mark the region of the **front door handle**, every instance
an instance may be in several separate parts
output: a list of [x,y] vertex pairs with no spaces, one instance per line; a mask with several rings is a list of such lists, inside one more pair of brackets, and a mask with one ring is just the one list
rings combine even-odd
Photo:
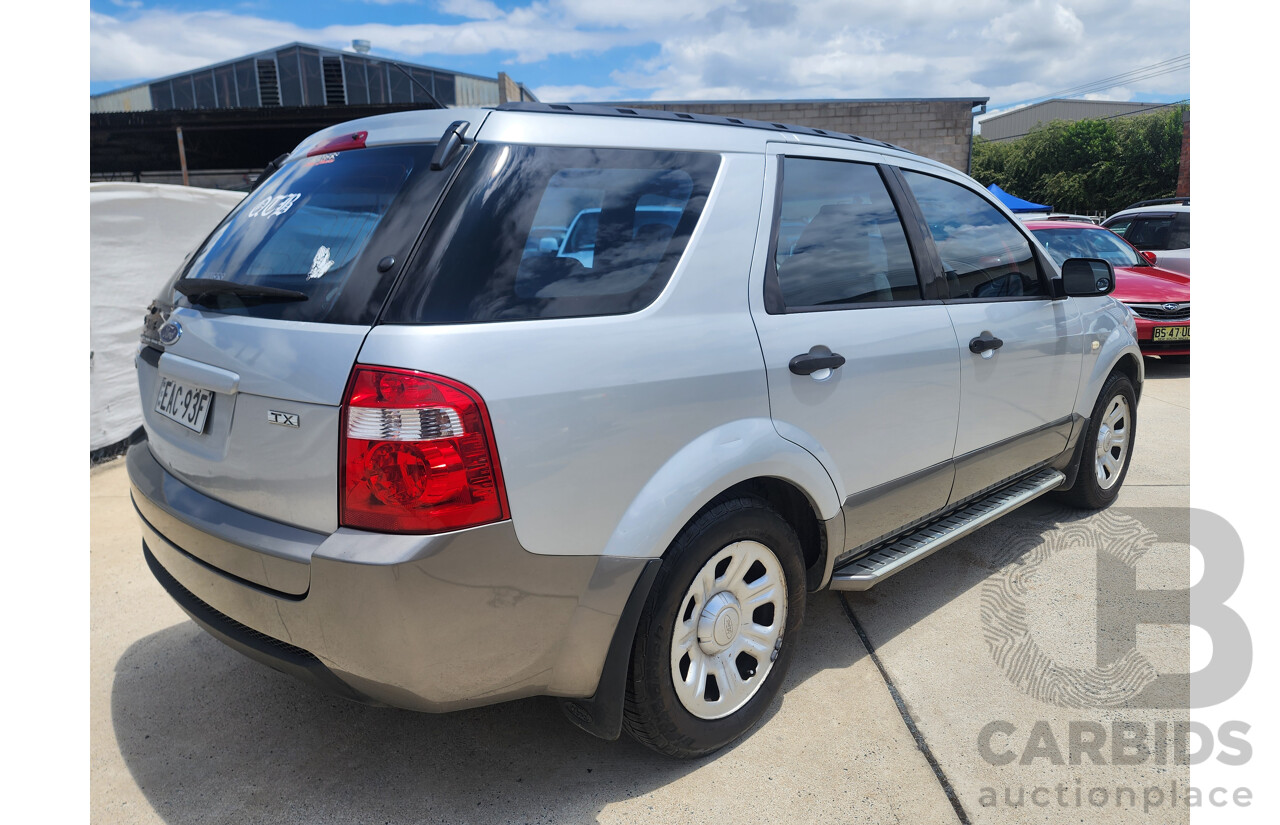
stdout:
[[975,337],[969,342],[969,348],[972,353],[979,354],[998,349],[1003,346],[1003,340],[988,333],[984,332],[981,336]]
[[810,375],[821,370],[833,370],[842,366],[846,359],[838,353],[834,353],[824,345],[814,345],[808,353],[798,355],[792,358],[789,363],[789,370],[795,375]]

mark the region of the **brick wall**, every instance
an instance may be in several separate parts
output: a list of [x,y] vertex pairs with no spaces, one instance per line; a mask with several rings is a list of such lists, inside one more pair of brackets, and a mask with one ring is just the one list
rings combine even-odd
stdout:
[[801,125],[873,138],[900,146],[927,157],[938,160],[964,172],[968,172],[973,128],[973,106],[984,101],[964,99],[896,101],[760,101],[688,102],[610,102],[606,105],[656,109],[724,116]]
[[1183,138],[1179,166],[1178,178],[1175,192],[1175,196],[1182,197],[1190,197],[1190,114],[1188,110],[1183,116]]

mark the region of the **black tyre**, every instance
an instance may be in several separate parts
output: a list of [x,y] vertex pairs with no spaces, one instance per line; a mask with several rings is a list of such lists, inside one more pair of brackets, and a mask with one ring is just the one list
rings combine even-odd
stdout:
[[794,651],[805,610],[805,578],[800,541],[791,526],[762,500],[744,495],[716,503],[683,529],[667,553],[641,617],[632,654],[624,712],[624,729],[642,744],[671,756],[690,758],[710,754],[742,736],[756,724],[779,691]]
[[1123,373],[1114,373],[1106,381],[1096,403],[1089,421],[1089,429],[1080,436],[1085,440],[1081,451],[1079,471],[1074,486],[1064,493],[1065,500],[1072,505],[1086,509],[1102,509],[1112,504],[1118,496],[1129,466],[1135,441],[1137,400],[1132,381]]

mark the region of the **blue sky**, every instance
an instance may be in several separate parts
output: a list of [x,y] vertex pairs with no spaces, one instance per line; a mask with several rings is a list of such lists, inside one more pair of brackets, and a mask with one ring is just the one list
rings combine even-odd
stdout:
[[[342,49],[355,37],[370,40],[375,54],[489,76],[503,70],[535,91],[541,100],[990,97],[993,110],[1169,60],[1190,53],[1190,4],[1153,0],[768,0],[334,0],[251,0],[221,3],[198,0],[90,0],[90,93],[96,93],[224,60],[296,40]],[[1165,102],[1189,98],[1189,69],[1099,85],[1089,97]]]

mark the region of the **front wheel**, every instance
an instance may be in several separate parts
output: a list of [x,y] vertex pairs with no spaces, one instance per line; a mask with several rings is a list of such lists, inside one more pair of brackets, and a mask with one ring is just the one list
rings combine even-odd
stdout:
[[1131,380],[1123,373],[1115,373],[1107,379],[1097,401],[1089,422],[1089,429],[1080,436],[1085,440],[1081,453],[1080,464],[1075,484],[1065,495],[1068,502],[1083,509],[1102,509],[1111,505],[1117,498],[1127,472],[1132,455],[1136,425],[1136,396]]
[[795,646],[806,605],[801,545],[792,527],[761,499],[741,497],[723,501],[703,512],[680,533],[665,558],[641,618],[633,648],[623,725],[636,740],[662,753],[687,759],[711,753],[743,735],[756,724],[781,686]]

